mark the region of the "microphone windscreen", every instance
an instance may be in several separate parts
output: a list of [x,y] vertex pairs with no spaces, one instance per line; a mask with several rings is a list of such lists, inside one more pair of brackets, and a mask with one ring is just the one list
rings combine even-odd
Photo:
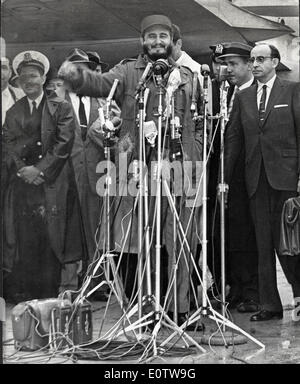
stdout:
[[209,65],[205,64],[202,64],[201,67],[201,74],[202,76],[209,75],[210,73],[210,69]]
[[227,79],[228,75],[227,66],[225,65],[221,65],[219,69],[219,80],[221,81],[225,81]]

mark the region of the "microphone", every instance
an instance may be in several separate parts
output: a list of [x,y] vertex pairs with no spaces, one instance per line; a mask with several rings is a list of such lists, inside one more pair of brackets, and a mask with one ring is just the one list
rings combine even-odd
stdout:
[[158,59],[153,65],[153,71],[154,75],[159,76],[163,76],[168,72],[169,68],[169,63],[164,59]]
[[136,87],[135,91],[135,95],[137,96],[141,90],[151,69],[153,65],[153,64],[149,62],[146,67]]
[[210,73],[210,69],[208,65],[206,64],[202,64],[201,67],[201,75],[204,76],[204,77],[209,75]]
[[210,73],[210,69],[208,65],[207,64],[203,64],[202,66],[201,64],[201,74],[204,78],[203,85],[204,101],[207,101],[208,93],[208,77]]
[[112,99],[114,95],[115,91],[119,81],[118,79],[115,79],[109,94],[107,98],[107,102],[109,103]]
[[192,92],[192,95],[191,106],[190,108],[192,113],[193,111],[195,115],[196,113],[196,94],[198,78],[198,74],[195,70],[195,72],[193,72]]

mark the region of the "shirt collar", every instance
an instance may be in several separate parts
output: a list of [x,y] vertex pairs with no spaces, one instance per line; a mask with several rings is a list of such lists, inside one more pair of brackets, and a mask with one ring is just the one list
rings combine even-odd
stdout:
[[273,86],[276,79],[276,73],[269,81],[265,83],[261,83],[260,81],[256,81],[258,82],[258,93],[261,90],[264,85],[267,85],[267,88],[272,89]]
[[7,96],[5,97],[11,96],[11,94],[8,87],[6,87],[2,92],[2,96]]
[[29,103],[30,106],[32,106],[32,102],[35,101],[36,103],[36,108],[38,108],[43,98],[44,94],[44,92],[42,92],[42,93],[39,97],[34,100],[31,99],[27,97],[27,99]]
[[250,80],[238,87],[239,90],[242,90],[247,88],[251,86],[253,82],[254,78],[253,75]]
[[186,57],[186,53],[185,51],[181,51],[181,53],[180,57],[176,60],[176,64],[179,65],[181,65],[184,60]]

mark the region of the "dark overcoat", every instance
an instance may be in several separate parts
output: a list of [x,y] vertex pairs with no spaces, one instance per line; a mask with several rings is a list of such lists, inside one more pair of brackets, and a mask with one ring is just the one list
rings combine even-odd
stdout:
[[[82,226],[81,222],[73,168],[70,161],[70,155],[74,140],[74,117],[70,104],[55,95],[47,95],[42,111],[41,132],[42,155],[38,162],[33,165],[43,172],[45,181],[43,184],[45,195],[48,234],[51,246],[56,256],[62,264],[76,261],[82,259],[83,253]],[[25,161],[23,153],[26,148],[26,143],[28,139],[28,134],[25,129],[25,110],[28,102],[26,96],[15,104],[7,113],[3,131],[3,159],[7,173],[6,188],[4,199],[4,267],[10,271],[18,255],[18,240],[16,234],[16,226],[13,202],[14,188],[18,170],[27,165]]]

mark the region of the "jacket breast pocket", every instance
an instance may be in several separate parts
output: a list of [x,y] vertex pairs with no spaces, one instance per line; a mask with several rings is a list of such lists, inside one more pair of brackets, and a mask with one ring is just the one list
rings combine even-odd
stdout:
[[282,157],[296,157],[298,156],[298,152],[297,149],[285,149],[283,150],[282,151]]

